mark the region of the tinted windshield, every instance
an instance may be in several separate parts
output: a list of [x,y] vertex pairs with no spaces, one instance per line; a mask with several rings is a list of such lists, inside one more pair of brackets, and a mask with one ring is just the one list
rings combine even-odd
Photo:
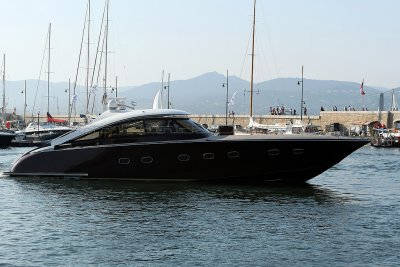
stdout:
[[208,131],[188,118],[156,118],[152,119],[139,119],[123,122],[102,128],[87,134],[72,141],[71,143],[91,145],[98,144],[123,143],[134,142],[159,141],[176,140],[194,139],[206,137],[210,135]]

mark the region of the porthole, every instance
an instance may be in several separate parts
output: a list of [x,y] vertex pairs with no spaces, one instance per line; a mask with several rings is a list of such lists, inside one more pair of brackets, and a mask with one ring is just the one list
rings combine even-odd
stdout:
[[126,165],[130,164],[130,159],[128,158],[119,158],[118,163],[121,165]]
[[144,164],[149,164],[153,163],[154,160],[153,157],[149,156],[146,156],[141,158],[141,162]]
[[210,160],[214,159],[214,153],[204,153],[203,155],[203,159]]
[[178,155],[178,160],[182,162],[186,162],[190,160],[190,155],[188,154],[182,154]]
[[231,151],[227,153],[228,158],[233,158],[231,159],[235,158],[239,158],[239,156],[240,156],[238,151]]
[[293,149],[292,151],[293,155],[300,155],[304,154],[304,149],[300,149],[302,148],[298,149]]
[[280,150],[278,149],[269,149],[267,152],[268,156],[276,156],[280,155]]

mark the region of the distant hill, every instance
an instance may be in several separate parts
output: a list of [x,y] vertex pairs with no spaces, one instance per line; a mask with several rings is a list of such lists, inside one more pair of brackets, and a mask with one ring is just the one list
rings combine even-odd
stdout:
[[[210,72],[186,81],[173,81],[170,85],[170,99],[174,108],[186,110],[192,113],[201,114],[225,114],[226,90],[221,84],[226,82],[226,76],[215,72]],[[322,105],[327,110],[331,110],[334,105],[340,110],[349,105],[359,110],[362,108],[362,102],[359,83],[338,81],[332,81],[314,80],[304,79],[304,85],[303,96],[305,104],[310,114],[318,114]],[[299,112],[301,101],[301,87],[297,83],[299,78],[279,78],[259,83],[254,85],[253,106],[254,104],[254,114],[268,114],[270,107],[284,105],[287,109],[294,108]],[[236,77],[229,77],[229,100],[235,91],[234,105],[230,106],[230,110],[234,110],[236,114],[247,114],[249,109],[249,82],[243,80]],[[160,83],[154,83],[137,87],[121,92],[121,95],[125,96],[129,99],[138,99],[138,108],[150,107],[154,96],[157,90],[161,87]],[[365,85],[364,106],[370,110],[374,110],[378,109],[380,90]],[[384,94],[387,108],[389,108],[391,96],[388,91]]]
[[[221,85],[226,82],[226,77],[222,74],[211,72],[186,80],[176,80],[170,82],[170,100],[173,108],[182,109],[194,114],[225,114],[226,88]],[[360,111],[362,107],[362,99],[360,93],[360,84],[352,82],[323,80],[314,80],[304,79],[304,101],[309,114],[318,114],[322,106],[326,110],[331,110],[334,105],[340,110],[349,105]],[[287,109],[294,108],[299,113],[301,101],[301,87],[297,83],[300,78],[280,78],[254,84],[253,113],[257,115],[269,114],[269,108],[284,105]],[[161,84],[153,82],[139,86],[122,87],[118,89],[119,95],[127,98],[127,105],[134,101],[137,108],[151,108],[153,99],[157,91],[161,88]],[[229,100],[236,91],[233,105],[228,108],[237,114],[249,114],[249,82],[232,75],[229,79]],[[46,112],[47,106],[47,81],[27,80],[27,112],[37,114],[40,108],[41,113]],[[68,100],[68,83],[50,83],[50,114],[67,114]],[[24,81],[6,81],[6,88],[7,110],[11,110],[16,107],[18,115],[22,113],[24,102],[24,96],[21,92],[24,88]],[[379,96],[383,89],[365,86],[364,106],[371,110],[378,110]],[[78,113],[83,113],[85,109],[86,92],[82,86],[78,86],[76,90],[78,97]],[[383,92],[385,100],[385,109],[390,109],[392,89]],[[99,107],[103,89],[99,90],[96,103]],[[164,94],[164,106],[166,106],[166,100],[167,90],[163,90]],[[396,89],[396,101],[400,97]],[[34,109],[33,105],[36,94],[36,104]]]

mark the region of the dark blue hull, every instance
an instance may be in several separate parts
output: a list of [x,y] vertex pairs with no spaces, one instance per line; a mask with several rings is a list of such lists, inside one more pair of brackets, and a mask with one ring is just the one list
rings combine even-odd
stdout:
[[40,152],[34,151],[26,154],[17,161],[8,174],[14,176],[50,176],[73,177],[92,179],[112,179],[158,181],[197,181],[248,182],[273,181],[295,183],[307,181],[328,169],[368,142],[368,140],[361,139],[320,137],[316,138],[278,138],[254,137],[249,138],[227,137],[217,137],[194,140],[168,141],[122,144],[106,144],[97,146],[59,147],[52,149],[44,148]]

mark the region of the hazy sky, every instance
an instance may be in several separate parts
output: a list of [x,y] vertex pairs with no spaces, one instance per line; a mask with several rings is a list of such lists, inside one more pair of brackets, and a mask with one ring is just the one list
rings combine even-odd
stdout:
[[[400,0],[257,0],[256,28],[256,82],[281,77],[301,77],[301,65],[305,66],[305,77],[312,79],[353,81],[360,82],[364,77],[366,86],[382,86],[390,88],[400,86]],[[172,80],[191,78],[210,71],[225,73],[227,68],[231,74],[249,80],[249,58],[253,0],[110,0],[110,19],[109,48],[111,52],[109,61],[110,71],[109,80],[114,80],[117,74],[119,85],[137,85],[160,80],[162,70],[171,73]],[[51,81],[56,82],[74,79],[77,66],[80,43],[87,4],[87,0],[0,0],[0,54],[6,53],[6,80],[38,79],[48,26],[52,22]],[[104,0],[91,0],[91,51],[95,51],[104,4]],[[82,61],[86,62],[84,53]]]

